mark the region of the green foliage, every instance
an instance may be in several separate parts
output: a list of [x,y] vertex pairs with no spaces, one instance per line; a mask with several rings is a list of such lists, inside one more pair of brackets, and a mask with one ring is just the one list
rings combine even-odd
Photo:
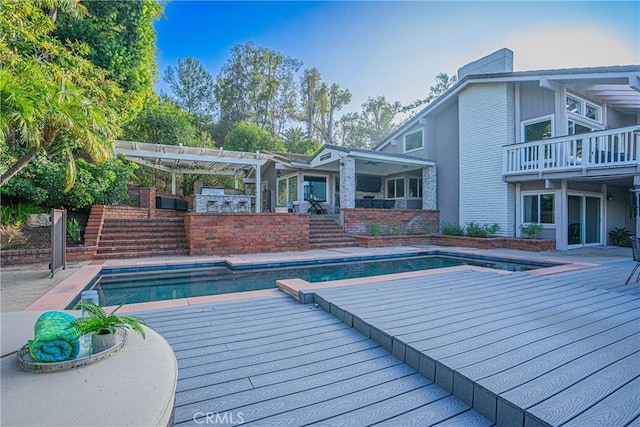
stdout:
[[[72,188],[66,193],[59,190],[64,186],[65,179],[65,166],[53,160],[45,154],[40,154],[16,176],[0,188],[0,195],[20,200],[29,200],[33,203],[47,207],[53,207],[64,206],[72,210],[79,210],[95,204],[125,204],[129,202],[128,183],[133,179],[137,164],[126,161],[123,157],[110,159],[99,166],[81,158],[77,160],[77,178]],[[0,154],[0,165],[3,157]]]
[[19,202],[15,204],[3,204],[0,208],[0,225],[9,225],[20,226],[26,222],[28,215],[35,214],[46,213],[46,210],[39,206],[30,202]]
[[135,113],[140,110],[144,99],[153,92],[152,85],[157,76],[156,53],[155,43],[156,37],[153,22],[162,15],[163,8],[159,2],[154,0],[137,0],[133,1],[82,1],[88,12],[81,16],[60,15],[56,23],[57,27],[53,35],[60,40],[68,40],[86,43],[90,49],[84,55],[90,62],[106,71],[108,78],[115,80],[127,96],[125,100],[127,107],[124,113]]
[[155,96],[148,99],[140,113],[132,120],[124,125],[124,138],[128,140],[151,143],[174,145],[182,144],[186,146],[213,148],[215,145],[209,134],[198,129],[194,124],[194,116],[184,111],[168,99],[161,100]]
[[630,240],[631,232],[624,227],[616,227],[609,231],[609,237],[612,244],[616,246],[629,246],[631,242]]
[[[87,45],[67,40],[63,42],[51,36],[55,26],[50,16],[38,7],[42,3],[37,0],[26,0],[18,2],[2,2],[0,17],[0,34],[12,36],[3,38],[0,44],[0,57],[3,63],[0,72],[0,138],[13,146],[20,146],[28,149],[16,162],[1,171],[0,185],[4,184],[22,169],[42,150],[57,154],[66,165],[64,186],[57,190],[68,189],[73,185],[75,174],[74,150],[82,149],[96,161],[103,161],[111,155],[111,140],[119,131],[119,119],[122,115],[124,98],[119,87],[107,78],[104,71],[82,57],[89,51]],[[65,10],[85,10],[74,2],[60,2],[59,18]]]
[[81,243],[82,239],[81,232],[81,227],[77,219],[73,218],[72,218],[67,221],[67,233],[72,240],[77,243]]
[[121,304],[110,313],[106,313],[103,308],[96,304],[92,303],[80,303],[75,306],[75,309],[81,309],[90,315],[87,317],[79,318],[70,324],[69,328],[73,329],[79,336],[91,333],[100,334],[115,333],[117,327],[127,327],[138,333],[145,339],[145,333],[142,326],[147,324],[143,319],[131,316],[119,316],[115,314],[125,303]]
[[441,234],[445,235],[456,236],[464,236],[464,228],[459,225],[460,224],[450,222],[446,222],[441,225]]
[[473,222],[466,223],[465,232],[466,236],[471,237],[483,238],[492,237],[496,235],[500,231],[500,227],[498,223],[490,224],[481,224]]
[[530,239],[538,237],[539,234],[542,233],[543,229],[543,225],[539,223],[526,223],[528,224],[524,224],[520,225],[520,229],[524,235],[525,234]]
[[165,71],[164,81],[168,84],[172,92],[171,99],[180,107],[190,114],[201,116],[212,116],[216,109],[214,88],[215,84],[213,77],[197,59],[188,56],[186,59],[178,61],[178,65],[174,68],[170,66]]
[[370,224],[366,224],[366,230],[368,235],[374,236],[378,236],[382,235],[382,228],[380,224],[374,223],[368,223]]
[[394,224],[387,224],[385,228],[385,234],[388,235],[397,235],[401,234],[401,229],[398,225]]
[[225,138],[224,148],[235,151],[254,152],[259,151],[265,151],[286,152],[286,148],[281,141],[273,137],[267,132],[256,125],[245,122],[240,122],[235,124],[227,134]]
[[243,121],[252,124],[274,136],[282,133],[287,122],[296,118],[296,110],[297,104],[295,74],[302,64],[299,60],[287,57],[279,52],[266,48],[257,47],[250,43],[243,45],[237,45],[232,48],[230,57],[218,75],[215,90],[216,99],[221,108],[221,124],[224,129],[230,129],[233,124]]

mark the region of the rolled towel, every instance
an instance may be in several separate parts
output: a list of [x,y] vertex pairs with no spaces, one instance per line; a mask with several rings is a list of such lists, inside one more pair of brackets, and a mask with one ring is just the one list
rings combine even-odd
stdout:
[[56,311],[49,311],[44,313],[39,317],[34,326],[34,339],[28,341],[29,352],[32,358],[35,362],[58,362],[73,359],[78,355],[80,347],[77,333],[72,329],[69,328],[70,323],[74,321],[75,317],[67,313]]

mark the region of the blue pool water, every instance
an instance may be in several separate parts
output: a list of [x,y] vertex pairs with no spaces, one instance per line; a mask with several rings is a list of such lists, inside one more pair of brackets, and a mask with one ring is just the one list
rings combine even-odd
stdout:
[[464,265],[470,265],[512,271],[521,271],[553,265],[545,263],[526,263],[487,257],[463,257],[429,253],[414,253],[410,256],[353,258],[341,260],[323,260],[289,263],[266,264],[229,268],[226,263],[219,263],[203,265],[182,265],[155,267],[103,270],[101,274],[88,288],[98,290],[101,305],[105,306],[123,303],[137,303],[182,298],[276,288],[276,280],[295,278],[300,278],[309,282],[319,282],[381,275]]

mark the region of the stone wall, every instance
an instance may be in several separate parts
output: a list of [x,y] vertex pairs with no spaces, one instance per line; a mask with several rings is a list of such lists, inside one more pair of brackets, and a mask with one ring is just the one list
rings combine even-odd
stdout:
[[379,224],[383,229],[389,225],[395,226],[400,232],[412,234],[424,233],[429,230],[437,230],[439,225],[439,211],[435,210],[415,210],[381,209],[357,208],[353,209],[343,209],[344,228],[348,233],[358,235],[363,235],[367,233],[367,224]]
[[309,249],[309,214],[270,213],[259,213],[211,214],[191,213],[185,217],[185,225],[190,255],[223,255],[278,252],[291,251],[301,251]]

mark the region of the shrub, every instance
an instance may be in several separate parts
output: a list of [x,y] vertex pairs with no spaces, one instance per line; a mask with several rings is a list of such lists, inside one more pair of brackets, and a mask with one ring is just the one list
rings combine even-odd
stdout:
[[3,225],[9,225],[20,226],[25,223],[29,214],[47,213],[47,210],[32,203],[26,202],[20,202],[14,205],[4,205],[0,207],[0,223]]
[[631,232],[624,227],[614,227],[609,233],[609,237],[612,244],[616,246],[629,246],[630,242]]
[[489,225],[485,225],[485,228],[487,232],[488,237],[495,237],[497,234],[501,229],[500,225],[497,223],[496,223]]
[[81,233],[81,227],[77,219],[73,218],[72,218],[67,221],[67,233],[75,243],[81,243],[82,238]]
[[520,230],[529,238],[535,238],[543,231],[543,227],[542,224],[538,223],[531,223],[527,224],[523,224],[520,226]]
[[441,234],[445,235],[456,236],[463,236],[464,234],[464,230],[459,224],[455,223],[446,222],[441,225]]
[[382,229],[380,225],[376,223],[372,223],[366,225],[367,234],[373,236],[380,236],[382,233]]
[[400,230],[398,226],[394,224],[388,224],[385,229],[385,234],[388,235],[396,235],[400,234]]
[[486,238],[488,235],[486,227],[478,223],[472,222],[468,222],[465,228],[465,232],[466,236],[471,237],[482,238]]

